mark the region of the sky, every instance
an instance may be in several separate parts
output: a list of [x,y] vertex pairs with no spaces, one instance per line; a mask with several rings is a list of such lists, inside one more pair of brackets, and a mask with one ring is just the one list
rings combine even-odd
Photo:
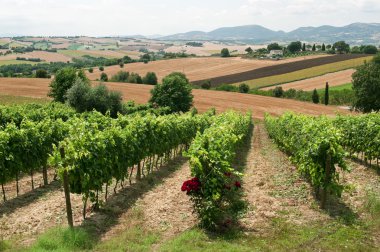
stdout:
[[380,23],[380,0],[237,0],[128,0],[0,0],[0,35],[21,35],[62,36],[77,35],[100,36],[135,35],[139,34],[146,35],[160,34],[166,35],[196,30],[207,31],[222,27],[256,24],[275,30],[291,31],[299,27],[327,25],[342,26],[355,22]]

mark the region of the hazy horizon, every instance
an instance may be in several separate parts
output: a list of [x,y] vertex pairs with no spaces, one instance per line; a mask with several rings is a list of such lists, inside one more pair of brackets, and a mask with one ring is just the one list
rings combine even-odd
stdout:
[[51,0],[0,0],[0,35],[51,36],[116,36],[139,35],[167,35],[197,30],[208,31],[222,27],[228,27],[244,25],[260,25],[273,30],[291,31],[300,27],[325,25],[342,26],[357,22],[366,23],[379,23],[380,1],[374,0],[337,0],[333,1],[323,0],[318,1],[308,0],[290,0],[285,2],[280,0],[252,0],[220,1],[212,0],[206,1],[194,0],[190,2],[170,0],[163,0],[159,2],[148,0],[139,2],[128,0],[80,0],[76,1],[72,0],[55,1]]

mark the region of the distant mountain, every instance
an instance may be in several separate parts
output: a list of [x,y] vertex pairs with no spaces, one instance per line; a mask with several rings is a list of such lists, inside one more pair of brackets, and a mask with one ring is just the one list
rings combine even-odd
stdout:
[[194,31],[162,37],[159,39],[166,40],[230,40],[247,41],[247,40],[258,43],[261,42],[268,42],[272,41],[285,42],[297,40],[312,42],[319,42],[332,43],[340,40],[344,40],[349,43],[354,44],[362,44],[364,43],[380,45],[380,23],[354,23],[349,25],[341,27],[328,26],[328,25],[317,27],[302,27],[290,32],[274,31],[258,25],[252,25],[232,27],[226,27],[217,29],[210,32]]

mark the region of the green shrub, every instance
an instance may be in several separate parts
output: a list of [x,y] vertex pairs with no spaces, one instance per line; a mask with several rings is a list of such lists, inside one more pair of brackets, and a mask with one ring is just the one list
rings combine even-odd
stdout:
[[211,80],[209,80],[205,81],[205,82],[201,84],[201,88],[204,89],[208,90],[209,89],[211,88]]
[[158,81],[156,74],[153,72],[148,72],[145,76],[142,81],[144,85],[145,84],[152,85],[157,85]]
[[238,91],[238,87],[231,85],[227,84],[223,84],[215,88],[216,90],[221,91],[233,92],[237,92]]
[[244,83],[243,83],[239,85],[239,92],[242,93],[248,93],[250,89],[248,85]]
[[100,79],[102,81],[107,82],[108,80],[108,75],[107,74],[103,72],[102,74],[101,72]]
[[128,80],[130,73],[125,71],[119,71],[118,73],[111,77],[110,81],[115,82],[128,82]]

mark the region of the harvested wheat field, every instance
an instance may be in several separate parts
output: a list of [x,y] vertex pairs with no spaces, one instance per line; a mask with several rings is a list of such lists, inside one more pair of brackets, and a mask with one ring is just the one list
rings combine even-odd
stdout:
[[[193,58],[177,59],[154,61],[147,64],[141,63],[126,64],[122,69],[119,65],[106,67],[104,72],[110,77],[111,77],[121,70],[139,73],[140,75],[144,75],[148,72],[155,72],[160,80],[161,79],[172,72],[184,72],[191,82],[196,81],[213,78],[226,75],[239,73],[270,66],[300,61],[307,59],[311,59],[323,57],[332,57],[325,55],[317,55],[313,56],[301,57],[276,61],[270,60],[253,60],[237,58],[212,58],[208,57],[204,58]],[[93,80],[99,79],[101,73],[99,69],[95,69],[93,73],[87,73],[89,78]]]
[[[327,115],[333,115],[337,112],[342,113],[348,113],[347,111],[333,106],[326,106],[292,100],[246,94],[228,92],[205,90],[193,90],[195,106],[201,113],[213,107],[220,112],[230,109],[241,111],[247,111],[252,110],[254,118],[263,119],[266,112],[275,115],[279,115],[287,111],[294,111],[314,115],[326,114]],[[1,94],[19,96],[42,98],[46,97],[49,89],[48,86],[51,80],[45,79],[0,78],[0,86]],[[153,87],[149,85],[130,84],[122,83],[106,83],[110,88],[121,92],[124,100],[132,100],[138,103],[147,103],[150,97],[150,91]]]
[[[321,89],[325,87],[325,83],[328,82],[330,87],[343,85],[352,81],[352,74],[357,70],[351,69],[346,70],[332,73],[329,73],[324,75],[303,80],[288,83],[280,85],[284,90],[292,89],[308,91],[311,91],[315,89]],[[270,90],[277,86],[271,86],[270,87],[262,88],[262,90]]]

